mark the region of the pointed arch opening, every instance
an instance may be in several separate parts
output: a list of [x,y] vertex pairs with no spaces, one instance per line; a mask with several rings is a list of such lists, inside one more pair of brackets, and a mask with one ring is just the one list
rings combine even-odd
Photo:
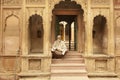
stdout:
[[107,24],[106,26],[107,22],[106,16],[105,18],[103,15],[96,15],[98,16],[94,17],[93,24],[93,53],[106,53],[107,51]]
[[5,50],[4,49],[5,54],[17,54],[17,52],[20,48],[20,27],[19,18],[18,17],[14,15],[11,15],[7,17],[5,21],[4,34],[5,38],[4,36],[4,48]]
[[29,52],[32,53],[43,53],[43,37],[44,33],[43,26],[43,20],[41,16],[36,14],[35,14],[31,16],[30,15],[29,22],[29,45],[30,43],[29,48]]
[[[19,52],[21,47],[20,40],[21,39],[20,32],[20,18],[17,16],[13,14],[10,15],[5,18],[5,23],[3,35],[3,55],[6,55],[7,57],[1,59],[2,63],[3,72],[4,71],[5,71],[9,73],[10,72],[14,72],[16,68],[16,72],[19,72],[20,70],[19,65],[20,64],[16,65],[16,61],[20,62],[19,57],[18,55],[21,53]],[[16,60],[16,57],[15,56],[18,56]]]

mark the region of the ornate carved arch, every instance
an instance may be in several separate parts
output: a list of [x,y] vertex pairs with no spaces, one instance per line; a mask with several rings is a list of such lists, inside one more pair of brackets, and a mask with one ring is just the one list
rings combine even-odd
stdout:
[[5,16],[5,21],[4,32],[7,24],[8,23],[6,23],[8,18],[12,16],[16,17],[18,19],[19,23],[17,24],[20,24],[20,18],[16,15],[12,13],[12,14],[7,16],[6,18]]
[[[49,3],[49,8],[50,12],[49,10],[49,15],[52,16],[52,9],[53,10],[55,5],[58,4],[59,4],[60,1],[66,1],[64,0],[50,0]],[[86,16],[87,6],[87,1],[85,0],[71,0],[74,1],[78,4],[81,4],[82,7],[85,12],[84,16],[85,15]],[[52,18],[51,16],[50,20],[51,22]],[[86,18],[85,16],[84,19],[85,18]],[[85,19],[85,20],[86,20],[87,19]]]
[[107,22],[106,17],[105,17],[102,15],[98,15],[96,16],[95,16],[93,21],[94,23],[93,27],[95,27],[95,25],[102,26],[100,28],[106,27],[105,26]]
[[79,10],[80,14],[84,15],[83,14],[84,12],[80,4],[78,4],[74,1],[68,0],[64,0],[66,1],[61,1],[57,4],[54,6],[53,12],[54,14],[54,11],[63,10]]

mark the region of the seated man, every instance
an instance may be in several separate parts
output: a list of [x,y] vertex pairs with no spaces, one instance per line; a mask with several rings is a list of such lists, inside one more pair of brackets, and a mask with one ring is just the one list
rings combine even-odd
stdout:
[[52,54],[53,52],[52,57],[55,58],[59,58],[65,55],[65,54],[67,50],[67,48],[64,42],[64,41],[61,40],[61,36],[59,35],[58,34],[57,39],[54,43],[52,49]]

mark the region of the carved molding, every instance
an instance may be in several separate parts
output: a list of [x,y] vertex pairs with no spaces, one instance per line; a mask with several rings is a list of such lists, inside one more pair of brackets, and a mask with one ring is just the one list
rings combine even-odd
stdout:
[[98,6],[105,5],[103,6],[108,5],[110,4],[110,0],[92,0],[91,3],[92,5],[96,5]]
[[66,1],[60,1],[58,5],[57,3],[54,7],[56,9],[81,9],[81,5],[77,4],[75,1],[68,0],[64,0]]
[[35,14],[39,15],[43,17],[46,15],[43,14],[45,10],[43,9],[45,8],[27,8],[27,15],[26,13],[27,17],[27,20],[29,20],[29,17]]
[[12,6],[17,5],[21,5],[23,0],[3,0],[3,5],[8,5],[6,6],[11,5]]
[[20,9],[16,9],[12,8],[14,9],[3,9],[3,20],[5,20],[8,16],[13,15],[15,15],[20,18],[21,14]]
[[45,5],[45,0],[26,0],[27,5],[28,4],[32,5],[36,4],[35,5],[37,4],[41,5]]
[[[51,7],[48,7],[52,10],[51,11],[53,10],[55,5],[59,3],[61,1],[65,1],[63,0],[49,0],[49,6]],[[87,3],[87,1],[85,0],[70,0],[75,2],[76,2],[76,3],[81,5],[83,9],[84,7],[85,9],[85,7]]]

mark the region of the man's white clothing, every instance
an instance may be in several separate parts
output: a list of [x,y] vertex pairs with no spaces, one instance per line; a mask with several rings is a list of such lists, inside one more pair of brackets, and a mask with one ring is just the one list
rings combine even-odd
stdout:
[[67,50],[67,48],[64,41],[60,40],[56,40],[53,45],[52,50],[52,51],[59,50],[57,51],[62,51],[62,55],[64,55]]

